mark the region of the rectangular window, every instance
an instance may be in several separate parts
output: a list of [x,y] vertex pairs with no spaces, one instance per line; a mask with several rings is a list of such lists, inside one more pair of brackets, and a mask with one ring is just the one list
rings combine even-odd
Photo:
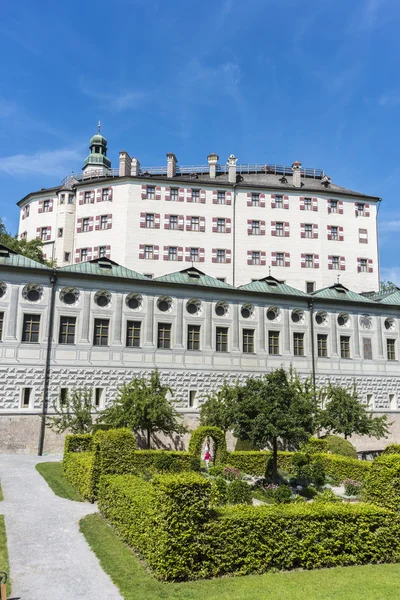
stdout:
[[179,197],[179,189],[177,188],[171,188],[170,193],[170,197],[171,201],[178,201]]
[[259,194],[257,193],[252,193],[251,198],[251,205],[254,206],[260,206],[260,201]]
[[283,222],[276,222],[276,236],[283,237],[284,235],[284,226]]
[[99,258],[102,258],[106,257],[107,251],[106,246],[100,246],[99,249]]
[[68,196],[68,204],[73,204],[73,196],[74,195],[70,194]]
[[100,229],[103,230],[107,229],[108,227],[108,215],[101,215],[100,220]]
[[260,233],[260,222],[258,221],[253,220],[251,223],[251,231],[252,235],[259,235]]
[[75,344],[76,319],[76,317],[68,316],[60,316],[59,343],[62,344]]
[[341,358],[351,358],[350,353],[350,336],[340,336],[340,348]]
[[274,355],[279,355],[279,331],[269,331],[268,334],[268,348],[269,354]]
[[339,270],[339,256],[332,256],[332,269],[335,270]]
[[368,233],[367,229],[359,229],[359,243],[368,243]]
[[396,360],[396,350],[395,346],[396,340],[394,339],[387,339],[387,359],[390,360]]
[[153,186],[147,186],[147,199],[155,199],[155,187]]
[[216,351],[219,352],[227,352],[228,350],[228,328],[226,327],[217,327],[216,330]]
[[331,200],[330,203],[330,209],[331,213],[337,213],[338,211],[338,201],[334,200]]
[[0,312],[0,342],[3,338],[3,334],[4,320],[4,312]]
[[109,319],[95,319],[94,324],[94,339],[93,344],[96,346],[108,346],[109,326]]
[[368,268],[367,269],[368,264],[367,263],[367,259],[362,259],[361,257],[360,262],[360,272],[367,272]]
[[278,208],[283,208],[283,196],[279,195],[276,195],[275,198],[275,207]]
[[22,342],[33,343],[38,343],[39,341],[40,317],[40,315],[24,314],[23,319]]
[[171,335],[172,325],[168,323],[159,323],[158,328],[157,347],[161,349],[171,349]]
[[169,218],[169,229],[172,230],[177,230],[178,228],[178,216],[176,215],[170,215]]
[[146,214],[145,219],[145,227],[148,228],[154,228],[155,221],[155,217],[154,214]]
[[80,258],[82,262],[86,261],[88,257],[88,250],[87,248],[83,248],[82,250],[81,248],[80,256],[81,254]]
[[91,200],[91,193],[92,192],[88,191],[84,193],[84,204],[89,204]]
[[293,346],[294,356],[304,356],[304,333],[299,333],[295,332],[293,335]]
[[42,241],[46,241],[47,239],[47,235],[48,231],[47,227],[42,227],[41,230],[41,234],[40,236]]
[[145,246],[144,253],[145,259],[153,259],[154,257],[154,246]]
[[328,335],[326,334],[318,334],[317,337],[317,341],[318,357],[328,357]]
[[309,294],[315,291],[315,282],[306,282],[306,293]]
[[305,263],[306,267],[311,268],[314,266],[314,258],[312,254],[306,254],[305,257]]
[[127,347],[140,347],[141,326],[141,322],[131,321],[127,321],[127,325],[126,344]]
[[226,219],[222,218],[218,218],[217,221],[217,232],[221,233],[225,233],[226,231]]
[[94,400],[94,404],[96,408],[102,407],[103,405],[103,398],[104,392],[103,388],[95,388]]
[[200,325],[188,325],[187,336],[187,349],[190,350],[200,350]]
[[260,263],[260,252],[258,251],[252,251],[252,264],[255,265],[259,265]]
[[225,263],[226,261],[226,254],[224,249],[217,249],[217,263]]
[[106,188],[102,190],[102,201],[108,201],[109,199],[109,190],[110,189]]
[[363,338],[363,355],[364,359],[371,360],[372,360],[372,340],[369,338]]
[[304,198],[304,206],[305,210],[312,210],[312,198]]
[[69,262],[70,260],[70,252],[65,252],[64,255],[64,260],[65,262]]
[[243,329],[243,353],[254,353],[254,338],[255,330],[253,329]]
[[357,203],[357,210],[358,216],[364,216],[364,206],[366,206],[362,203]]
[[200,228],[199,223],[199,217],[191,217],[191,221],[190,223],[191,227],[191,231],[199,231]]
[[65,194],[61,194],[60,197],[60,204],[64,204],[65,202]]
[[220,204],[225,204],[225,192],[223,191],[218,191],[217,194],[217,203]]
[[68,396],[68,388],[60,388],[59,400],[59,404],[60,406],[64,406],[67,404]]
[[43,212],[49,212],[50,210],[50,202],[49,200],[45,200],[43,203]]
[[89,218],[83,218],[82,221],[82,231],[84,232],[88,232],[89,230]]
[[58,234],[57,234],[59,238],[62,238],[63,236],[63,228],[58,228]]
[[199,248],[190,248],[190,261],[195,262],[199,262]]
[[195,390],[190,390],[189,393],[189,407],[195,407],[197,404],[196,395],[197,391]]
[[313,236],[313,229],[312,224],[305,224],[304,228],[305,232],[305,237],[308,238],[312,238]]
[[200,190],[192,190],[192,202],[200,203]]
[[170,247],[172,246],[168,247],[168,260],[173,261],[177,261],[177,247]]
[[284,253],[280,252],[277,252],[276,255],[276,266],[284,266]]
[[32,388],[26,387],[22,388],[21,399],[21,408],[22,408],[26,409],[30,407],[30,402],[32,394]]
[[331,239],[333,240],[337,240],[339,239],[338,232],[338,227],[336,226],[331,226],[330,231],[331,235]]

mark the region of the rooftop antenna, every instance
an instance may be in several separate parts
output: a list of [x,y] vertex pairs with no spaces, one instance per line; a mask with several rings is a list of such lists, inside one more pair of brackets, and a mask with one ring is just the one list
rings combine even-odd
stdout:
[[99,119],[98,124],[98,133],[100,134],[101,123]]

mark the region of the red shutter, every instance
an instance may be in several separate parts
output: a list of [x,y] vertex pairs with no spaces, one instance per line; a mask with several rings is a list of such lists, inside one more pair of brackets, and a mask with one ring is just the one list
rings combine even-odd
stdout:
[[276,222],[271,222],[271,236],[276,236]]
[[[100,230],[100,217],[98,214],[95,218],[95,229],[96,231]],[[80,219],[81,222],[83,220],[81,219]],[[79,221],[79,219],[77,220]]]
[[108,214],[107,217],[107,229],[111,229],[112,227],[112,214]]
[[249,250],[247,252],[247,263],[248,265],[252,265],[252,252],[253,251]]
[[305,210],[305,204],[304,199],[305,201],[304,197],[300,197],[300,210]]
[[216,233],[218,229],[217,226],[217,217],[213,217],[212,220],[212,232],[215,233]]
[[285,252],[284,255],[284,266],[286,267],[290,267],[290,253]]
[[373,272],[373,261],[372,259],[368,259],[368,272],[371,273]]
[[200,248],[199,251],[199,262],[204,262],[205,260],[205,250],[204,248]]
[[164,217],[164,229],[170,230],[169,229],[170,227],[169,222],[170,216],[169,214],[165,214]]
[[266,222],[264,221],[260,221],[260,233],[261,235],[265,235],[266,233]]
[[345,270],[346,268],[345,261],[345,257],[341,256],[340,259],[340,270]]
[[[146,213],[142,213],[144,212],[140,213],[140,228],[145,228],[146,226]],[[97,222],[96,224],[96,230],[97,228]],[[97,219],[99,217],[96,217],[96,221]]]
[[248,235],[252,235],[252,220],[247,220],[247,231]]
[[160,229],[160,215],[161,214],[157,213],[155,215],[154,226],[155,224],[155,229]]
[[276,252],[271,252],[271,266],[275,266],[277,265],[276,258]]
[[365,204],[364,206],[364,210],[365,216],[369,217],[370,215],[370,206],[369,204]]
[[159,247],[160,246],[156,245],[154,247],[154,259],[157,260],[159,259]]
[[177,255],[178,261],[183,261],[183,247],[178,247],[177,250]]
[[87,255],[87,261],[93,260],[92,259],[92,248],[90,247],[86,250],[88,250]]
[[271,197],[271,208],[276,208],[276,200],[275,202],[276,195],[272,194]]
[[41,239],[41,229],[39,226],[36,230],[36,239]]
[[327,202],[327,206],[328,214],[332,213],[331,212],[331,199],[328,199]]
[[43,200],[40,200],[39,203],[38,213],[43,213]]
[[200,232],[205,232],[205,217],[200,217]]
[[89,230],[90,232],[93,231],[93,223],[94,217],[92,216],[90,217],[89,218]]
[[191,216],[186,216],[186,231],[191,231]]
[[163,249],[163,260],[169,260],[169,246],[164,246]]
[[49,204],[49,212],[52,212],[53,210],[53,199],[50,199]]
[[302,253],[301,256],[301,268],[305,268],[306,265],[305,258],[306,255]]
[[343,227],[340,226],[338,229],[339,229],[339,241],[344,241]]
[[249,191],[247,194],[247,206],[250,207],[252,206],[252,195]]
[[183,202],[184,200],[184,192],[185,192],[184,188],[179,188],[179,202]]
[[227,205],[231,205],[231,201],[232,195],[230,191],[227,191],[225,195],[226,206]]
[[206,190],[202,189],[200,191],[200,203],[205,204],[206,202]]
[[343,214],[343,201],[338,201],[338,212],[339,214]]
[[144,244],[140,244],[139,247],[139,259],[144,259],[145,255],[145,253],[144,248],[145,250],[145,246]]
[[111,201],[112,201],[113,195],[113,188],[109,188],[108,196],[108,200]]
[[332,259],[332,255],[328,255],[328,270],[332,270],[333,268]]
[[187,262],[191,262],[190,255],[191,254],[190,247],[186,247],[185,250],[185,261]]
[[355,215],[357,218],[358,214],[358,203],[354,203],[355,211]]
[[301,238],[305,238],[305,225],[306,224],[302,223],[301,222],[300,227]]
[[266,264],[266,253],[265,251],[261,251],[260,256],[260,262],[261,266],[265,266]]
[[226,263],[231,263],[231,251],[232,250],[228,249],[226,251]]
[[79,263],[80,261],[80,249],[76,249],[75,252],[75,263]]
[[313,211],[318,211],[318,199],[314,197],[312,199],[312,207]]
[[218,194],[217,190],[213,190],[212,193],[212,200],[213,204],[217,204],[218,202]]
[[110,258],[111,254],[111,247],[112,246],[108,245],[106,247],[106,258]]
[[178,215],[178,230],[184,230],[184,216],[182,215]]
[[102,200],[102,188],[98,188],[96,191],[96,200],[97,202],[101,202]]
[[284,225],[284,237],[289,237],[290,235],[290,231],[289,222],[285,222]]
[[142,185],[141,188],[141,197],[142,199],[146,199],[147,197],[147,187],[146,185]]
[[284,209],[289,209],[289,196],[285,195],[284,197],[283,195],[283,205]]
[[265,194],[259,194],[259,198],[260,206],[261,208],[265,208]]
[[192,202],[192,189],[188,188],[186,188],[186,198],[187,202]]
[[[226,218],[226,233],[231,233],[231,218]],[[264,225],[265,227],[265,223],[264,221]]]
[[360,272],[361,272],[361,258],[357,258],[357,271]]
[[155,199],[157,200],[161,200],[161,188],[160,186],[156,186],[155,191]]
[[330,240],[332,239],[331,231],[331,227],[329,224],[327,227],[327,239]]
[[318,254],[314,254],[314,268],[319,268],[320,264],[319,266],[319,256]]
[[90,203],[94,203],[95,201],[95,192],[96,191],[92,190],[90,192]]
[[313,238],[316,239],[318,238],[318,224],[313,224]]
[[166,187],[165,190],[165,201],[170,201],[170,187]]
[[99,256],[99,247],[94,247],[93,252],[93,259],[97,259]]
[[77,233],[83,232],[82,231],[82,220],[83,220],[82,218],[78,218],[77,221]]
[[213,247],[212,252],[212,263],[216,263],[217,261],[217,249],[214,249]]

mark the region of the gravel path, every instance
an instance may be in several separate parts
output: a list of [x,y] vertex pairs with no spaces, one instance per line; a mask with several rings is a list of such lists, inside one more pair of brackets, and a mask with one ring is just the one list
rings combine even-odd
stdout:
[[35,468],[35,463],[61,459],[58,457],[41,457],[26,455],[0,455],[0,478],[5,501],[0,502],[0,513],[5,515],[12,584],[12,598],[23,600],[95,600],[103,598],[110,600],[122,600],[118,590],[103,571],[96,557],[87,544],[85,539],[79,530],[79,520],[88,514],[98,511],[96,506],[88,503],[74,502],[56,496]]

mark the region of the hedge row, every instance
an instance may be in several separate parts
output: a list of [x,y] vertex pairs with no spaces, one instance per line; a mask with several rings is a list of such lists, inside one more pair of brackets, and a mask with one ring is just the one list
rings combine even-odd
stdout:
[[[348,478],[363,481],[369,472],[372,463],[331,454],[319,453],[323,460],[326,475],[330,476],[335,484],[341,483],[344,479]],[[265,476],[267,471],[268,463],[272,457],[271,451],[243,452],[230,452],[227,458],[227,463],[232,466],[239,468],[242,472],[252,475],[259,476]],[[278,452],[278,467],[284,471],[289,473],[293,472],[292,465],[293,452]]]
[[90,501],[94,501],[96,496],[95,486],[96,480],[94,473],[94,458],[95,456],[93,452],[70,452],[64,455],[63,464],[63,469],[65,477],[80,493],[84,498]]
[[388,508],[395,511],[400,511],[400,455],[389,453],[373,460],[370,471],[366,479],[363,493],[363,497],[367,502],[371,502]]
[[91,451],[92,447],[93,440],[93,436],[90,434],[71,434],[66,436],[64,446],[64,454],[70,452],[84,452]]
[[200,460],[188,452],[178,451],[150,450],[136,450],[132,458],[131,470],[129,472],[136,474],[164,472],[178,472],[194,470],[195,471],[200,469]]
[[134,476],[107,476],[101,478],[99,490],[99,508],[116,528],[123,539],[143,556],[158,578],[167,581],[177,581],[232,574],[262,573],[271,569],[317,568],[335,566],[399,561],[400,557],[400,519],[384,508],[363,504],[307,504],[254,507],[239,506],[210,511],[211,483],[195,473],[183,473],[175,475],[159,475],[150,484]]

